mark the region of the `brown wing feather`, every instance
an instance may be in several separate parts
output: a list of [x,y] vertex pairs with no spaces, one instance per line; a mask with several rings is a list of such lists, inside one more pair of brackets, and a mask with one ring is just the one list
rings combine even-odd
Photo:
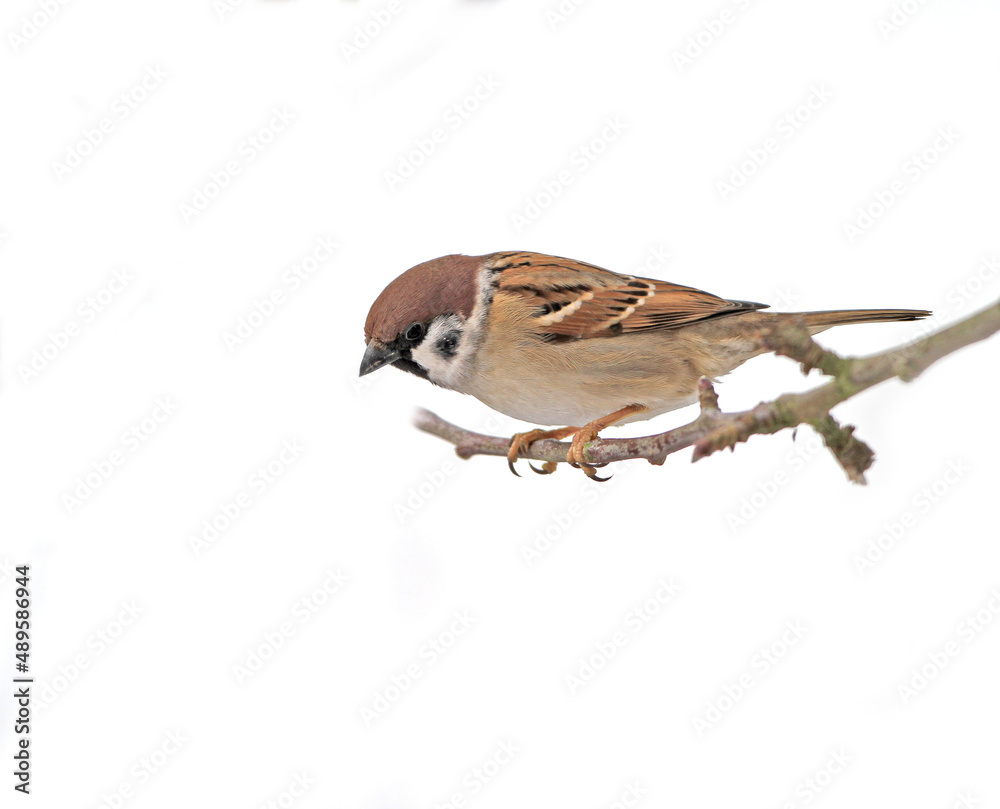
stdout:
[[606,336],[638,331],[671,329],[709,318],[766,308],[763,304],[724,299],[698,289],[652,279],[623,275],[584,262],[529,252],[496,253],[492,260],[493,268],[498,274],[499,290],[522,295],[536,308],[537,331],[541,334],[580,338]]

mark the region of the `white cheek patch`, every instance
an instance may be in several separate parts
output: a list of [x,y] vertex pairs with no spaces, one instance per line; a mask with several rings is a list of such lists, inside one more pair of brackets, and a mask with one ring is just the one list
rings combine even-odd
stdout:
[[[431,381],[441,386],[454,389],[459,383],[466,367],[470,346],[464,331],[464,321],[455,315],[435,319],[431,324],[423,341],[411,351],[412,359],[426,370]],[[440,346],[443,341],[446,345]]]

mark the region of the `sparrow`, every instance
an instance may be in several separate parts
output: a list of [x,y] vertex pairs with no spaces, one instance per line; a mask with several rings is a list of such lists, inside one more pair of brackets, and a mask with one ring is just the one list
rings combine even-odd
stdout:
[[[414,266],[392,281],[372,304],[364,328],[366,348],[360,368],[361,377],[389,364],[450,390],[472,395],[493,409],[519,420],[555,427],[514,434],[507,459],[512,472],[519,453],[535,440],[572,438],[567,461],[600,481],[585,457],[585,447],[606,427],[648,419],[695,402],[701,376],[714,380],[767,350],[758,335],[781,319],[802,318],[812,335],[836,325],[916,320],[930,315],[926,310],[870,309],[780,313],[762,312],[766,304],[726,299],[689,286],[614,272],[585,262],[533,252],[509,251],[478,256],[448,255]],[[556,468],[550,463],[535,471],[548,474]]]

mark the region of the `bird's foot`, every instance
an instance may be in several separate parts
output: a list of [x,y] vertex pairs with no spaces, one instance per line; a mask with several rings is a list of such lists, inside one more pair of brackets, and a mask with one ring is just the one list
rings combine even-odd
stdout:
[[598,438],[600,427],[595,429],[592,424],[579,430],[574,436],[567,455],[567,462],[575,468],[579,468],[592,480],[596,482],[606,482],[612,476],[602,477],[597,475],[596,470],[608,464],[593,464],[586,461],[584,457],[584,450],[587,444]]
[[592,480],[599,482],[606,482],[610,477],[599,477],[595,470],[608,464],[596,464],[586,461],[584,454],[586,445],[598,438],[600,431],[634,414],[645,412],[647,408],[643,405],[637,404],[631,404],[587,424],[575,433],[568,453],[567,460],[572,466],[579,468]]
[[[558,440],[574,434],[580,429],[576,427],[565,427],[552,430],[537,429],[522,433],[518,433],[512,436],[510,448],[507,456],[509,469],[515,476],[520,476],[514,466],[519,454],[526,451],[535,440],[552,439]],[[543,463],[540,469],[529,463],[529,465],[534,472],[545,475],[553,473],[557,467],[557,463],[553,461]]]
[[[532,442],[544,439],[561,439],[572,435],[573,439],[567,454],[567,461],[570,465],[580,469],[593,481],[604,482],[611,478],[598,477],[595,470],[607,465],[588,462],[584,455],[586,445],[598,438],[600,431],[630,416],[648,410],[644,405],[631,404],[581,427],[565,427],[552,430],[536,429],[528,432],[515,434],[511,440],[511,445],[507,457],[511,472],[519,476],[514,467],[519,454],[528,448]],[[532,466],[532,470],[540,474],[551,474],[557,467],[557,463],[549,461],[543,464],[541,470]]]

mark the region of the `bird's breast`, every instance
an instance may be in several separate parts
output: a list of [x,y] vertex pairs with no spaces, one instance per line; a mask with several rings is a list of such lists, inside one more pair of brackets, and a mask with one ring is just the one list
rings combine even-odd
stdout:
[[487,334],[464,384],[464,390],[492,408],[514,418],[539,425],[582,425],[632,404],[641,404],[648,410],[620,422],[645,420],[696,401],[697,382],[708,366],[699,359],[697,347],[679,331],[654,335],[627,335],[609,338],[596,338],[547,343],[535,338],[493,339],[495,335]]

